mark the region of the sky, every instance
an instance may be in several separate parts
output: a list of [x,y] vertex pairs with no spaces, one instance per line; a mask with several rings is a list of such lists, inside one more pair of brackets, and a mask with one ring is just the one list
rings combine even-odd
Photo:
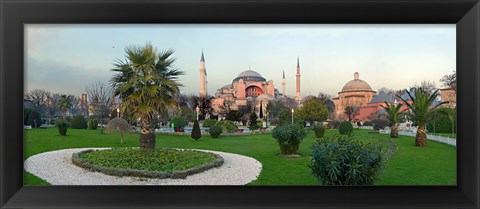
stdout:
[[186,73],[179,80],[183,85],[181,92],[188,95],[199,94],[199,61],[203,50],[208,77],[208,94],[214,95],[217,89],[228,84],[242,72],[249,69],[256,71],[268,80],[273,80],[276,89],[282,90],[282,71],[285,71],[287,96],[295,96],[295,76],[298,56],[300,61],[301,73],[301,96],[316,95],[321,92],[336,96],[346,82],[352,80],[355,72],[375,90],[384,87],[391,89],[407,88],[419,84],[423,81],[435,82],[437,87],[443,87],[439,81],[444,75],[453,73],[456,66],[456,39],[455,24],[378,25],[294,24],[159,24],[115,25],[93,24],[25,24],[25,89],[26,93],[34,89],[42,89],[55,93],[71,94],[78,96],[86,91],[86,87],[98,82],[108,82],[114,74],[111,70],[116,60],[125,58],[125,48],[133,45],[142,46],[149,42],[158,50],[174,49],[175,62],[174,67]]

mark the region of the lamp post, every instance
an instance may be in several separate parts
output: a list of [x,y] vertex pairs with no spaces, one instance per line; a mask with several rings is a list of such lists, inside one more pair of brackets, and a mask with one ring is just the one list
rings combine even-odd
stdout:
[[199,110],[200,110],[198,106],[196,108],[196,119],[198,122],[198,116]]
[[292,107],[291,111],[292,115],[292,125],[294,122],[294,110]]
[[119,107],[117,107],[117,117],[119,117],[119,113],[120,111]]

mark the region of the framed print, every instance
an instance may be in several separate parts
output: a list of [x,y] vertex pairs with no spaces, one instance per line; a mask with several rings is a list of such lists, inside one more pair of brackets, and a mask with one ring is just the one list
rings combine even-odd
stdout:
[[202,1],[7,1],[1,1],[2,21],[0,136],[0,208],[174,208],[233,208],[412,208],[479,208],[479,200],[479,72],[480,6],[477,0],[459,1]]

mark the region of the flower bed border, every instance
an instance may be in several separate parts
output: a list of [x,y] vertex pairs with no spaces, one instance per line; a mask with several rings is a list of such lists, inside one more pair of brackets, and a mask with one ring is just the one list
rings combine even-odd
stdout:
[[[118,176],[127,176],[147,178],[156,178],[163,179],[167,178],[178,179],[183,179],[190,175],[200,173],[209,169],[221,166],[224,162],[224,159],[220,155],[208,152],[204,152],[215,156],[215,160],[211,162],[205,163],[195,167],[185,170],[175,171],[171,172],[161,171],[150,171],[134,169],[115,168],[109,167],[99,166],[86,161],[80,158],[79,155],[95,151],[97,151],[93,149],[89,149],[76,153],[72,154],[72,163],[82,168],[92,171],[99,172],[103,173],[107,175]],[[188,150],[195,152],[201,152],[194,150]]]

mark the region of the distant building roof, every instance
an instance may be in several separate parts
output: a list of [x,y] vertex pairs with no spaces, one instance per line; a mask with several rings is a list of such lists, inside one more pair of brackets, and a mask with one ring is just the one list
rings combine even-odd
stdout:
[[384,93],[385,92],[380,92],[378,95],[374,96],[370,102],[371,103],[382,103],[386,102],[388,103],[392,103],[394,102],[394,98],[393,97],[389,95]]
[[354,79],[346,83],[342,89],[342,92],[355,91],[372,91],[372,89],[370,85],[366,82],[360,79],[359,78],[359,73],[357,72],[355,72],[354,77]]
[[245,81],[265,81],[267,80],[258,73],[258,72],[251,70],[246,70],[239,74],[233,81],[234,82],[239,80],[242,79]]

